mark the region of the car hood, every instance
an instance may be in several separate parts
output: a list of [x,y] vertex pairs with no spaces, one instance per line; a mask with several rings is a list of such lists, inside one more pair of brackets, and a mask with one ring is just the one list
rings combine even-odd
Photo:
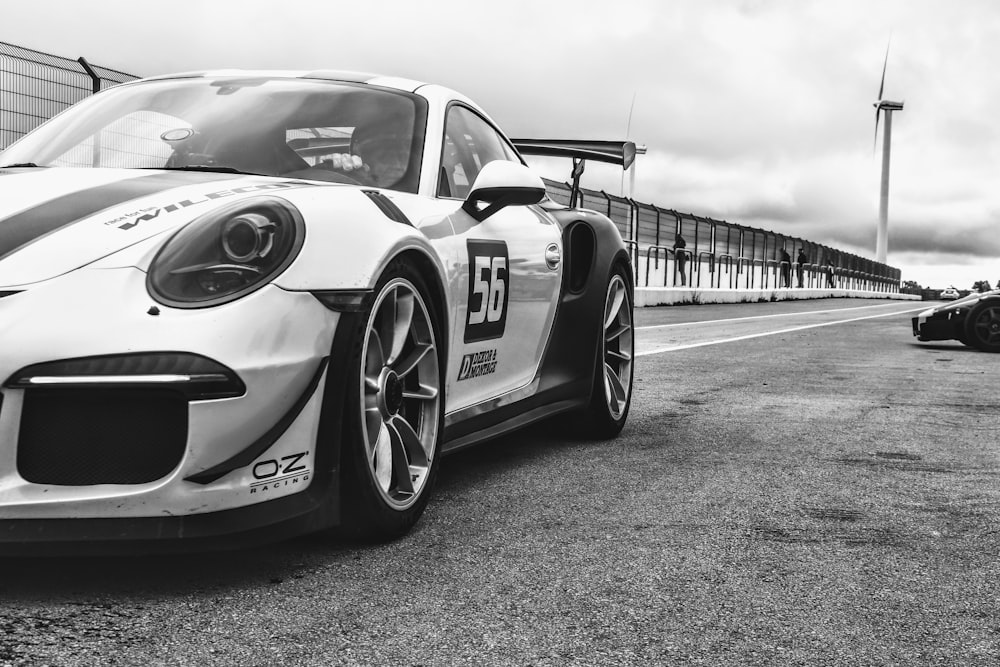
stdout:
[[973,293],[949,303],[933,307],[920,313],[919,316],[925,318],[935,314],[962,309],[974,304],[984,297],[991,296],[1000,295],[1000,289],[979,293]]
[[225,173],[72,168],[25,168],[21,169],[0,169],[0,288],[22,287],[64,274],[155,236],[171,231],[226,201],[300,187],[316,187],[315,183],[286,179]]

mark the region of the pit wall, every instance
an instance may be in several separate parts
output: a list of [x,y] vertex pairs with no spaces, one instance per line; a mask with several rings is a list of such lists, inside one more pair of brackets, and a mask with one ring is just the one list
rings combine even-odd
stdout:
[[812,289],[806,288],[754,289],[704,288],[688,288],[636,287],[635,292],[635,307],[644,307],[675,305],[722,303],[752,303],[799,299],[817,299],[845,297],[868,299],[891,299],[921,301],[920,295],[866,291],[849,289]]
[[785,266],[783,262],[749,263],[723,263],[704,260],[700,262],[693,258],[685,263],[683,281],[674,258],[659,258],[648,261],[640,254],[633,253],[636,307],[710,303],[750,303],[797,299],[852,298],[876,299],[921,300],[920,295],[898,293],[898,282],[854,271],[846,271],[829,267],[809,264],[802,267],[802,287],[783,287],[786,272],[793,286],[798,284],[797,265]]

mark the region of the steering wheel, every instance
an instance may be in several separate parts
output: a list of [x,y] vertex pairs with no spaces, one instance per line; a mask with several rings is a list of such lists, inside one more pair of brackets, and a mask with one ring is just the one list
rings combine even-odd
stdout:
[[202,135],[195,128],[184,127],[166,130],[160,135],[160,139],[174,151],[165,163],[165,168],[181,168],[194,165],[215,165],[215,155],[205,152],[205,142]]
[[316,167],[332,171],[358,185],[370,185],[372,182],[369,165],[365,164],[360,155],[349,153],[339,153],[321,161]]
[[354,176],[353,172],[347,172],[324,165],[318,165],[306,171],[314,174],[318,172],[323,174],[318,180],[357,185],[365,185]]

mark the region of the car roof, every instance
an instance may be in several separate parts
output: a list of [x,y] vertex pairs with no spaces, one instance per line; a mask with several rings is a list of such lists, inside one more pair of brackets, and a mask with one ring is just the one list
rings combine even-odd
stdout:
[[260,77],[316,79],[354,83],[362,83],[409,92],[414,92],[427,83],[403,77],[396,77],[364,72],[341,70],[254,70],[232,69],[218,69],[214,70],[193,71],[146,77],[141,81],[194,78],[241,77],[251,78]]

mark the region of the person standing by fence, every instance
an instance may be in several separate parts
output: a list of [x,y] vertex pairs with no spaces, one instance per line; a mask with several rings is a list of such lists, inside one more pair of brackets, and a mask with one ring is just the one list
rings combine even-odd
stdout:
[[675,242],[673,247],[675,260],[675,269],[679,273],[681,286],[686,286],[686,268],[687,260],[686,241],[680,233],[675,234]]
[[781,275],[781,287],[786,288],[791,286],[790,272],[791,266],[791,258],[787,250],[783,247],[780,252],[780,259],[779,263]]
[[804,265],[808,263],[808,258],[805,253],[804,247],[799,249],[796,268],[798,288],[804,288]]

